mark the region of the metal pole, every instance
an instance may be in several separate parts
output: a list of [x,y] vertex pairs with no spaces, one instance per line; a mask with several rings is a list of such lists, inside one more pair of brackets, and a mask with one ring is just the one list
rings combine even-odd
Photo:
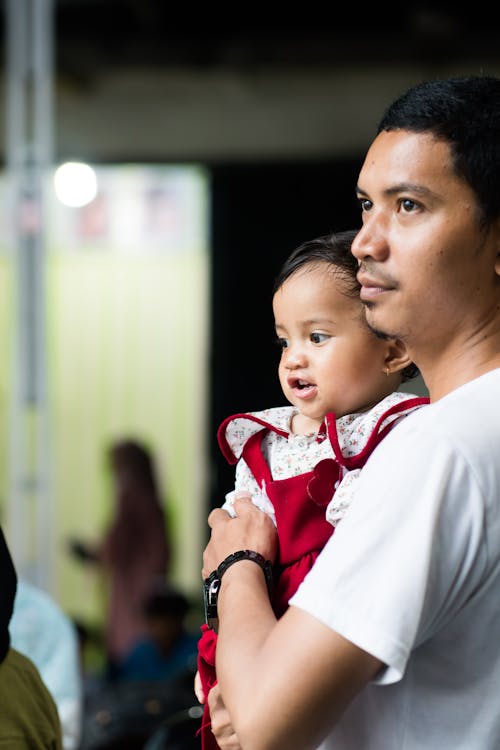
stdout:
[[47,191],[52,170],[53,114],[53,64],[52,59],[53,13],[52,0],[7,0],[7,175],[10,236],[15,284],[13,380],[12,378],[8,515],[9,541],[19,574],[48,589],[52,588],[53,520],[51,496],[45,328],[46,316],[45,294],[46,216]]

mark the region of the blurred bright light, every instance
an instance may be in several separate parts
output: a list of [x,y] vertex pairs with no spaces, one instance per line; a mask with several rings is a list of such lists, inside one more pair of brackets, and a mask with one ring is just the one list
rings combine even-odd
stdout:
[[63,204],[73,207],[78,207],[83,206],[91,202],[97,196],[97,180],[95,171],[88,164],[77,162],[66,162],[57,168],[54,177],[54,181],[55,191],[58,198]]

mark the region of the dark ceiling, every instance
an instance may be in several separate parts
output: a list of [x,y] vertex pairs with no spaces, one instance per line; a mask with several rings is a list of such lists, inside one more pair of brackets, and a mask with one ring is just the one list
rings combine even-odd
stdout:
[[[478,62],[486,68],[500,59],[500,10],[499,6],[482,7],[477,3],[469,3],[465,9],[458,10],[454,4],[426,3],[360,5],[335,3],[322,8],[316,5],[273,7],[269,4],[228,6],[224,13],[214,4],[201,8],[170,3],[165,0],[53,0],[55,15],[55,46],[57,70],[60,75],[81,78],[91,77],[104,68],[142,67],[247,68],[259,66],[364,66],[374,64],[433,64]],[[8,0],[0,0],[4,8]]]
[[164,0],[56,0],[56,56],[58,71],[63,74],[91,75],[95,68],[133,66],[249,67],[263,65],[364,65],[376,63],[436,63],[459,60],[464,62],[479,60],[486,66],[500,57],[499,11],[490,7],[487,12],[473,2],[464,10],[439,8],[439,3],[379,4],[373,6],[361,4],[333,4],[322,10],[314,4],[308,7],[301,3],[294,12],[291,4],[282,9],[263,4],[261,8],[253,4],[228,5],[224,14],[212,3],[209,8],[175,5]]

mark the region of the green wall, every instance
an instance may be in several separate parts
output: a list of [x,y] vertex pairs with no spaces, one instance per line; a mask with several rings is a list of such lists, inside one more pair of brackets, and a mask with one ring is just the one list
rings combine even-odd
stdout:
[[[98,170],[107,200],[108,217],[95,236],[82,231],[83,209],[67,209],[53,202],[46,265],[46,279],[49,403],[50,483],[54,551],[53,592],[66,611],[78,618],[98,623],[102,617],[103,593],[99,574],[78,564],[67,553],[67,539],[76,536],[89,540],[98,539],[112,512],[113,502],[105,455],[111,440],[126,436],[144,440],[154,453],[174,536],[174,579],[195,596],[199,589],[202,539],[206,528],[206,382],[209,332],[208,315],[207,181],[202,169],[130,167]],[[0,349],[5,363],[9,360],[9,346],[15,332],[10,311],[11,267],[8,256],[3,256],[0,268]],[[9,397],[9,368],[0,368],[0,413],[4,426],[1,439],[2,506],[8,509]],[[166,186],[166,221],[160,205],[159,222],[154,233],[148,230],[148,213],[137,211],[150,186]]]

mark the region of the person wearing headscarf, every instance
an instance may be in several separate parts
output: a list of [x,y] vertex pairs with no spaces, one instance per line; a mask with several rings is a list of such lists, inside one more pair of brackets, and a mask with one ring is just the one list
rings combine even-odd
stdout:
[[107,609],[105,617],[105,643],[108,665],[108,677],[113,678],[118,674],[118,668],[122,660],[139,638],[146,634],[142,606],[154,580],[168,575],[171,556],[171,547],[165,513],[151,453],[145,446],[135,440],[125,439],[112,444],[109,451],[109,461],[114,480],[115,514],[101,542],[93,548],[79,542],[73,542],[71,551],[82,559],[100,564],[106,578],[107,590]]

